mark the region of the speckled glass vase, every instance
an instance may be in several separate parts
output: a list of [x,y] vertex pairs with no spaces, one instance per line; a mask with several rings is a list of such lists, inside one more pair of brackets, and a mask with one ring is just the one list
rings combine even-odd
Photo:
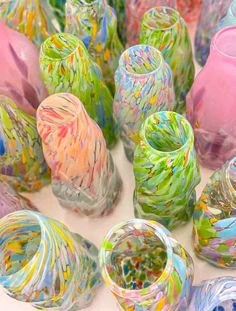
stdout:
[[200,11],[200,7],[202,2],[202,0],[177,0],[177,6],[181,16],[182,16],[187,23],[195,22],[198,19]]
[[48,36],[59,31],[59,26],[54,15],[53,10],[48,1],[49,0],[1,0],[0,7],[0,19],[11,28],[25,34],[29,39],[39,46]]
[[186,96],[192,85],[194,78],[195,71],[194,67],[191,43],[186,24],[177,11],[171,8],[163,7],[155,7],[144,14],[142,21],[140,39],[140,43],[151,45],[161,51],[166,62],[170,65],[173,74],[175,91],[177,104],[176,111],[179,113],[185,113],[185,104]]
[[108,0],[109,5],[113,8],[114,8],[116,13],[118,25],[117,23],[117,29],[119,37],[124,46],[126,45],[126,39],[125,20],[125,4],[126,0]]
[[55,220],[36,212],[28,211],[20,211],[8,215],[0,220],[0,284],[9,296],[20,301],[30,303],[37,309],[46,310],[71,311],[83,309],[91,303],[98,287],[101,283],[101,278],[98,266],[98,250],[93,244],[76,233],[70,232],[66,226]]
[[61,27],[61,30],[64,30],[65,24],[65,6],[66,0],[49,0],[50,4],[54,10],[54,13]]
[[130,47],[138,43],[139,39],[140,27],[142,18],[145,12],[146,12],[150,9],[159,6],[166,6],[176,8],[176,0],[126,0],[126,13],[125,24],[127,40],[127,41]]
[[140,219],[135,219],[119,224],[112,228],[105,238],[101,247],[99,255],[101,269],[105,282],[117,299],[122,309],[126,311],[143,311],[186,310],[189,301],[192,282],[193,280],[193,263],[191,257],[179,243],[171,237],[170,232],[161,225],[153,221],[148,221]]
[[230,277],[222,277],[215,279],[204,281],[198,286],[194,288],[192,299],[188,309],[190,311],[235,311],[236,307],[236,278]]
[[142,45],[136,45],[125,51],[120,58],[119,67],[116,73],[116,92],[114,102],[114,113],[127,158],[132,162],[135,145],[139,140],[139,132],[142,122],[150,115],[155,112],[162,110],[173,110],[175,107],[175,99],[172,74],[170,67],[164,60],[160,52],[156,49],[150,46]]
[[117,18],[114,10],[107,4],[107,0],[67,0],[66,7],[66,32],[74,34],[80,38],[88,49],[89,53],[100,66],[102,70],[105,82],[113,94],[115,89],[114,82],[114,73],[118,66],[118,61],[123,49],[122,45],[119,39],[117,31]]
[[228,11],[225,17],[221,19],[221,20],[218,24],[216,30],[218,31],[222,29],[223,28],[231,26],[236,26],[236,0],[233,0],[230,6],[229,7]]
[[207,60],[210,50],[210,46],[211,40],[214,35],[216,31],[216,27],[218,23],[225,15],[229,7],[232,0],[202,0],[201,12],[199,20],[195,37],[195,53],[196,59],[201,66],[204,66]]
[[224,165],[221,170],[216,171],[211,177],[204,189],[200,198],[195,208],[194,215],[194,237],[195,251],[199,256],[213,264],[218,266],[232,268],[236,268],[236,185],[236,157]]
[[107,150],[105,141],[101,130],[93,120],[89,117],[79,99],[71,94],[57,94],[49,97],[40,104],[37,113],[37,121],[38,131],[42,139],[45,158],[52,171],[52,186],[53,192],[63,207],[75,210],[86,216],[100,216],[110,213],[120,192],[121,184],[121,180],[110,154]]
[[43,154],[41,145],[41,141],[36,128],[36,121],[35,117],[29,115],[19,108],[17,106],[10,98],[0,95],[0,180],[6,181],[15,189],[19,191],[34,191],[38,190],[50,181],[49,173]]
[[140,140],[135,150],[133,166],[136,184],[134,195],[135,217],[158,221],[167,227],[171,229],[184,223],[192,216],[196,198],[195,188],[200,181],[200,173],[194,149],[194,138],[192,128],[185,118],[178,114],[173,112],[159,112],[152,115],[145,120],[140,131]]
[[111,147],[116,143],[117,133],[113,117],[113,99],[106,85],[105,85],[100,67],[93,61],[83,43],[78,38],[71,34],[61,33],[49,38],[42,44],[40,54],[40,64],[43,80],[50,94],[53,94],[63,92],[71,93],[79,98],[84,105],[88,113],[98,124],[102,130],[108,146]]

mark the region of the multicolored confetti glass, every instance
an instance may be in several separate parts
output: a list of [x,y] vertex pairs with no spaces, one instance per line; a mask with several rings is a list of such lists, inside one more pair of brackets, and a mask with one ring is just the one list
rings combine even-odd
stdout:
[[86,240],[78,234],[70,232],[62,223],[36,212],[28,211],[20,211],[8,215],[0,220],[0,284],[9,296],[20,301],[30,303],[38,309],[44,309],[52,308],[59,311],[69,311],[82,309],[89,305],[93,299],[97,289],[101,282],[101,277],[98,265],[98,250],[92,243]]
[[105,141],[101,130],[94,121],[90,119],[79,99],[70,94],[55,94],[43,101],[39,107],[37,113],[37,121],[38,131],[42,139],[45,158],[52,171],[52,188],[54,193],[63,207],[75,210],[86,216],[99,216],[107,214],[111,211],[120,192],[121,184],[121,180],[110,154],[107,150]]
[[26,36],[38,46],[48,37],[59,30],[59,26],[54,15],[53,10],[48,1],[36,0],[6,0],[0,2],[0,19],[11,28],[25,34]]
[[49,38],[42,44],[40,54],[40,64],[43,80],[47,87],[50,94],[53,94],[63,92],[71,93],[79,98],[84,105],[88,113],[98,124],[101,128],[109,148],[114,145],[117,137],[115,125],[113,117],[113,99],[109,91],[104,82],[100,68],[92,59],[83,43],[78,38],[71,34],[59,33]]
[[109,5],[113,8],[114,8],[117,16],[117,22],[118,20],[117,28],[119,37],[124,46],[126,45],[126,39],[125,20],[125,2],[128,0],[108,0]]
[[57,19],[60,24],[61,28],[61,30],[64,30],[65,24],[65,6],[66,0],[49,0],[50,4],[53,8],[54,9],[54,13]]
[[229,7],[228,11],[225,17],[218,23],[217,27],[217,31],[221,30],[223,28],[231,26],[236,26],[236,0],[233,0],[230,6]]
[[175,107],[175,99],[172,74],[170,67],[164,60],[160,52],[156,49],[150,46],[142,45],[136,45],[125,51],[120,58],[119,67],[116,73],[116,92],[114,102],[114,115],[116,119],[121,137],[123,141],[126,154],[128,159],[132,162],[135,145],[139,140],[139,131],[142,123],[147,117],[155,112],[162,110],[173,110]]
[[216,31],[216,27],[219,22],[226,14],[232,0],[202,0],[202,3],[200,16],[195,37],[195,55],[198,62],[202,67],[206,63],[210,50],[210,46],[211,40]]
[[106,283],[117,299],[122,309],[126,311],[149,311],[186,310],[189,301],[191,288],[193,279],[193,263],[191,257],[179,243],[171,237],[170,232],[161,225],[153,221],[148,221],[140,219],[135,219],[119,224],[112,228],[103,241],[99,255],[102,272],[103,277]]
[[155,7],[144,14],[142,21],[140,39],[140,43],[151,45],[161,51],[165,60],[170,66],[173,72],[175,91],[177,104],[176,111],[179,113],[185,113],[185,104],[186,96],[192,85],[194,78],[195,71],[194,67],[191,43],[186,24],[177,11],[171,8],[163,7]]
[[107,4],[107,0],[98,0],[94,1],[88,0],[67,0],[66,7],[66,32],[75,34],[80,38],[88,49],[90,54],[93,58],[101,67],[105,81],[110,90],[114,93],[115,88],[114,85],[114,73],[118,66],[118,61],[123,49],[122,44],[120,43],[117,31],[117,18],[114,10]]
[[236,268],[236,185],[236,157],[226,163],[221,170],[216,171],[211,177],[204,189],[200,198],[195,208],[194,215],[194,241],[196,253],[204,259],[215,265],[223,267]]
[[135,152],[133,165],[136,184],[134,196],[135,216],[142,219],[156,220],[171,229],[184,223],[192,216],[196,198],[195,188],[200,181],[200,173],[194,149],[194,138],[192,128],[185,118],[178,114],[173,112],[159,112],[152,115],[145,120],[140,131],[140,141],[137,145]]
[[38,59],[39,55],[37,48],[34,45],[26,36],[9,28],[0,22],[0,66],[1,70],[0,79],[0,95],[4,95],[12,98],[19,108],[23,110],[30,115],[35,116],[37,107],[42,100],[48,96],[47,92],[41,77]]
[[183,17],[186,22],[194,22],[198,19],[200,11],[200,7],[202,2],[202,0],[177,0],[177,6],[181,16]]
[[204,281],[198,286],[194,288],[193,295],[190,305],[188,308],[189,311],[236,311],[236,278],[230,277],[222,277],[215,279]]
[[19,108],[17,106],[10,98],[0,95],[0,180],[6,181],[15,189],[19,191],[37,191],[50,181],[48,168],[44,159],[43,153],[41,145],[41,141],[36,128],[36,121],[35,117],[29,115]]

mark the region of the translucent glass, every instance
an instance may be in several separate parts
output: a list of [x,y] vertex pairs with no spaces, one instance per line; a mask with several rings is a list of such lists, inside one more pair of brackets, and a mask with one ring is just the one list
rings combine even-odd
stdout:
[[221,20],[217,26],[217,31],[221,30],[223,28],[231,26],[236,26],[236,1],[234,0],[229,7],[228,11],[225,17]]

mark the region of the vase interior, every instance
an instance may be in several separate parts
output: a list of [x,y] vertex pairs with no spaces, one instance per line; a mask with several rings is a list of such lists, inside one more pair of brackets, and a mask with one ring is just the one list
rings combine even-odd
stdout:
[[216,49],[222,54],[223,54],[227,57],[236,58],[236,46],[234,43],[236,40],[236,27],[228,27],[230,28],[225,28],[216,35],[215,44]]
[[179,15],[177,11],[171,8],[167,7],[156,7],[150,10],[144,15],[143,22],[145,26],[151,29],[160,30],[165,30],[171,28],[176,24],[179,19]]

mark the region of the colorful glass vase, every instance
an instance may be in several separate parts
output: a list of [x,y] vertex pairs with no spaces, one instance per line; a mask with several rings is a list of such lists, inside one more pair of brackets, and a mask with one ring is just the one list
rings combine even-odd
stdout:
[[113,94],[115,89],[114,84],[114,73],[118,66],[119,58],[122,52],[123,48],[118,36],[117,29],[117,18],[114,10],[107,4],[107,0],[98,0],[94,1],[88,0],[67,0],[66,7],[66,32],[74,34],[80,38],[88,49],[89,53],[100,66],[102,70],[105,82]]
[[117,28],[118,34],[121,41],[124,46],[126,45],[126,39],[125,20],[125,2],[128,0],[108,0],[109,5],[113,8],[114,8],[117,16],[117,23],[118,21]]
[[197,31],[195,37],[195,53],[196,59],[201,66],[204,66],[207,60],[210,50],[211,39],[214,35],[216,31],[216,27],[219,22],[226,14],[232,0],[202,0],[202,4],[201,8],[200,17],[198,22]]
[[200,11],[200,7],[202,2],[202,0],[177,0],[177,6],[181,16],[182,16],[187,23],[195,22],[198,19]]
[[233,0],[230,6],[229,7],[228,11],[225,17],[222,18],[222,19],[217,26],[217,31],[221,30],[223,28],[231,26],[236,26],[236,0]]
[[210,54],[206,64],[200,72],[195,80],[192,88],[188,95],[187,106],[187,116],[194,130],[195,138],[195,146],[201,164],[209,168],[214,169],[220,168],[224,163],[236,154],[236,117],[235,119],[236,109],[235,103],[236,91],[234,85],[236,81],[236,51],[234,43],[236,39],[236,27],[225,28],[218,32],[212,40]]
[[236,307],[236,278],[230,277],[222,277],[215,279],[204,281],[198,286],[194,288],[192,299],[190,304],[188,308],[189,311],[201,311],[205,310],[214,311],[235,311]]
[[98,250],[93,244],[76,233],[70,232],[66,226],[55,220],[36,212],[28,211],[20,211],[8,215],[0,220],[0,284],[9,296],[20,301],[30,303],[38,309],[46,309],[62,311],[79,310],[89,305],[93,299],[97,289],[101,282],[101,278],[98,266]]
[[101,128],[109,148],[115,144],[117,137],[117,132],[113,117],[113,99],[109,91],[104,82],[100,68],[92,59],[83,43],[78,38],[71,34],[63,33],[59,33],[47,39],[41,46],[40,59],[40,64],[43,80],[45,83],[50,94],[53,94],[62,92],[71,93],[79,98],[84,105],[88,113],[98,124]]
[[195,251],[199,256],[213,264],[218,266],[232,268],[236,268],[236,185],[236,156],[231,161],[226,163],[221,169],[214,172],[204,189],[200,198],[195,208],[194,215],[194,237]]
[[41,77],[38,58],[40,57],[37,49],[31,41],[24,35],[9,28],[0,22],[0,40],[1,44],[0,53],[0,66],[1,70],[0,81],[0,95],[4,95],[12,98],[19,108],[23,110],[27,113],[33,116],[36,114],[36,109],[41,101],[48,96],[47,92]]
[[20,32],[24,34],[32,41],[38,46],[48,37],[59,30],[59,26],[54,15],[53,10],[48,1],[49,0],[5,0],[0,2],[0,20],[7,24],[11,28]]
[[165,60],[171,67],[173,74],[175,91],[177,104],[176,111],[179,113],[185,113],[185,104],[186,96],[192,85],[194,78],[195,71],[194,67],[191,43],[186,23],[175,9],[164,7],[157,7],[150,10],[144,14],[142,21],[140,37],[140,43],[147,44],[153,46],[160,50]]
[[156,49],[150,46],[142,45],[136,45],[125,51],[120,58],[119,67],[116,73],[116,92],[114,102],[114,113],[127,158],[132,162],[135,145],[139,140],[139,131],[143,121],[150,115],[155,112],[162,110],[173,110],[175,107],[175,99],[172,74],[170,67],[164,60],[161,53]]
[[150,9],[159,6],[166,6],[176,8],[176,0],[126,0],[126,13],[125,24],[127,40],[129,46],[132,46],[138,43],[139,39],[140,27],[142,18],[145,12],[146,12]]
[[93,120],[89,117],[79,99],[71,94],[61,94],[53,95],[44,100],[39,107],[37,113],[37,121],[38,131],[42,139],[45,158],[52,171],[52,186],[53,192],[63,207],[75,210],[86,216],[100,216],[110,213],[120,192],[121,184],[121,179],[110,154],[107,150],[105,141],[101,130]]
[[199,168],[194,149],[194,140],[193,131],[190,125],[184,117],[174,112],[159,112],[152,115],[145,120],[140,131],[140,139],[135,151],[133,165],[136,185],[134,195],[135,217],[157,221],[171,229],[184,223],[189,220],[192,215],[196,199],[196,195],[195,188],[200,181],[200,175]]
[[171,237],[170,232],[161,225],[153,221],[148,221],[140,219],[134,219],[115,226],[110,231],[105,238],[101,247],[99,254],[100,264],[104,280],[117,299],[122,309],[126,311],[173,310],[186,310],[189,301],[192,282],[193,280],[193,263],[191,257],[179,243]]
[[0,96],[0,179],[7,182],[15,189],[19,191],[27,191],[29,192],[38,190],[50,182],[49,172],[44,158],[41,145],[41,141],[36,128],[36,119],[17,107],[16,103],[11,98],[1,95]]

